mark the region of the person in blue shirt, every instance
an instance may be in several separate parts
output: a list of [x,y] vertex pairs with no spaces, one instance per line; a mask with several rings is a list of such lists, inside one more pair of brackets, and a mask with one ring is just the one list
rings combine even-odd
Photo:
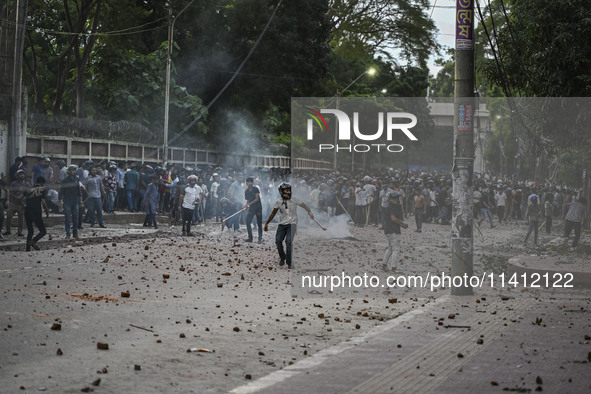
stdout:
[[137,192],[139,181],[139,173],[137,172],[135,167],[132,167],[131,170],[127,171],[124,176],[125,184],[125,190],[127,195],[128,207],[129,212],[135,212],[137,203]]
[[37,183],[37,178],[41,176],[43,176],[43,168],[42,163],[43,165],[44,159],[40,157],[38,162],[32,169],[33,184]]
[[158,227],[156,219],[156,214],[158,206],[159,196],[158,187],[160,179],[159,175],[151,175],[151,181],[146,190],[144,197],[142,201],[142,205],[146,214],[143,226],[146,227],[154,227],[156,230]]

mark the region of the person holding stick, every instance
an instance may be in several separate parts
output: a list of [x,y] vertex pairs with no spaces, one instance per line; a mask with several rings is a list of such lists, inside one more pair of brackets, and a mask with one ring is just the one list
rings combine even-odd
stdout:
[[246,180],[247,189],[244,191],[246,203],[241,209],[242,210],[248,209],[248,211],[245,224],[248,232],[248,238],[244,241],[249,242],[253,242],[253,237],[251,223],[254,216],[256,216],[257,229],[258,233],[258,244],[262,243],[262,237],[263,233],[262,224],[262,206],[260,196],[260,191],[258,187],[254,185],[254,179],[249,176]]
[[[282,266],[287,263],[288,270],[292,268],[292,252],[293,242],[297,229],[298,218],[297,215],[297,207],[300,206],[306,210],[310,218],[314,221],[314,216],[310,208],[303,202],[297,198],[292,196],[291,184],[284,182],[279,185],[278,189],[282,200],[276,201],[275,205],[264,226],[264,232],[268,231],[268,225],[274,218],[278,211],[280,212],[280,219],[276,234],[275,240],[278,252],[280,258],[279,265]],[[284,250],[283,243],[285,241],[286,247]]]

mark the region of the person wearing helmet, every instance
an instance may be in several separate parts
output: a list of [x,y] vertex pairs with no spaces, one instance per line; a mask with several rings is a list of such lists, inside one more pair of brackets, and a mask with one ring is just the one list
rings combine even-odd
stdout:
[[537,245],[538,231],[538,222],[540,214],[540,209],[538,201],[538,196],[534,194],[529,197],[529,201],[528,206],[526,212],[526,218],[529,223],[529,227],[524,241],[524,245],[526,245],[530,235],[533,230],[534,234],[534,244]]
[[388,242],[388,248],[385,253],[383,260],[382,269],[389,272],[389,270],[396,271],[401,242],[401,227],[405,229],[408,228],[408,224],[403,221],[402,200],[401,194],[397,191],[392,191],[387,194],[386,199],[388,202],[387,212],[384,218],[383,229]]
[[191,232],[191,224],[196,204],[199,204],[201,196],[201,189],[196,185],[197,181],[197,176],[191,175],[187,177],[188,184],[181,192],[179,200],[179,210],[182,210],[182,235],[193,236]]
[[[282,266],[287,263],[288,270],[292,268],[292,254],[293,242],[297,229],[298,218],[297,215],[297,207],[300,206],[306,210],[311,219],[315,218],[310,208],[303,202],[296,197],[292,197],[291,185],[283,181],[278,188],[281,200],[276,201],[273,209],[264,226],[264,232],[268,231],[268,225],[274,218],[279,210],[280,216],[279,224],[277,228],[275,240],[278,252],[280,258],[279,265]],[[283,245],[285,240],[285,250]]]
[[80,189],[80,181],[76,174],[78,169],[76,165],[70,165],[67,170],[67,175],[64,179],[61,184],[60,192],[63,200],[63,207],[65,219],[65,225],[66,239],[70,239],[71,229],[75,239],[78,239],[79,219],[79,206],[82,202],[82,197]]

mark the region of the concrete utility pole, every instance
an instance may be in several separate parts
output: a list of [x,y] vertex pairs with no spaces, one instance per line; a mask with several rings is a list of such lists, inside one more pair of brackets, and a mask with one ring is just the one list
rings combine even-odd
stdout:
[[452,173],[453,185],[452,236],[452,261],[451,274],[453,282],[451,289],[451,295],[473,295],[473,290],[469,280],[473,274],[473,198],[474,132],[473,118],[474,110],[474,52],[473,45],[474,5],[473,0],[456,0],[456,33],[455,56],[454,111],[454,156]]
[[166,75],[165,98],[164,116],[163,135],[163,153],[162,157],[163,165],[166,165],[168,159],[168,151],[169,119],[170,95],[171,71],[173,46],[174,34],[174,25],[177,19],[189,6],[193,4],[195,0],[191,0],[176,16],[173,16],[172,11],[172,4],[169,4],[168,29],[168,43],[167,52]]
[[25,33],[27,0],[16,0],[16,14],[14,59],[12,85],[12,110],[10,130],[10,140],[9,166],[17,156],[24,156],[26,152],[21,152],[20,136],[25,132],[22,129],[22,115],[21,111],[22,101],[22,67]]

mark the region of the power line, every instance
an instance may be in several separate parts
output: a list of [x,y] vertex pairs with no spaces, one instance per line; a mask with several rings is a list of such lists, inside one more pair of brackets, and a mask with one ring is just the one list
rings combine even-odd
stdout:
[[224,74],[235,74],[244,76],[275,79],[298,80],[305,80],[314,81],[314,78],[307,78],[297,77],[285,75],[281,76],[282,75],[275,75],[255,73],[248,73],[240,72],[236,73],[235,71],[226,71],[217,69],[213,69],[204,67],[203,70],[210,72]]
[[277,11],[281,5],[283,0],[279,0],[278,4],[273,11],[269,19],[252,47],[246,57],[239,66],[234,73],[230,79],[211,101],[207,105],[193,121],[188,125],[176,136],[168,143],[171,144],[186,133],[198,120],[202,118],[206,110],[208,111],[225,91],[232,83],[236,77],[241,71],[243,67],[251,57],[258,45],[268,29]]
[[[156,20],[144,24],[123,29],[106,32],[84,33],[86,32],[67,32],[48,29],[29,25],[21,26],[31,31],[39,31],[49,35],[81,36],[120,36],[136,34],[157,30],[166,27],[166,25],[159,26],[147,29],[136,30],[159,22],[166,19],[168,17],[163,17]],[[1,22],[18,27],[17,23],[4,18],[0,18]]]

